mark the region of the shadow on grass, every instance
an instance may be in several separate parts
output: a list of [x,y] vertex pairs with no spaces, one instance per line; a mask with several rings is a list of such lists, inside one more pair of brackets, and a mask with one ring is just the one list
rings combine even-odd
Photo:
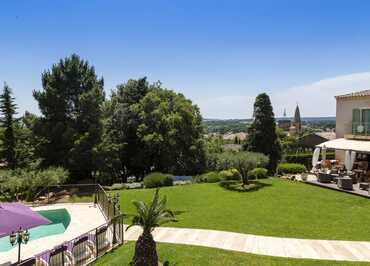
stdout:
[[221,181],[219,184],[221,187],[227,190],[239,192],[250,192],[257,191],[265,187],[271,186],[271,184],[268,184],[260,182],[257,180],[255,180],[249,181],[249,185],[245,186],[243,186],[243,183],[239,181],[230,180],[228,181]]

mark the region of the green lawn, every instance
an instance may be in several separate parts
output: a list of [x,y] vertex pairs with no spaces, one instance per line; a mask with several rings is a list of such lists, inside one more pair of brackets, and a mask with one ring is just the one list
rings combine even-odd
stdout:
[[[273,236],[317,239],[370,240],[370,200],[348,194],[300,183],[295,183],[278,179],[270,179],[262,181],[265,186],[256,191],[246,192],[235,192],[223,189],[217,184],[198,184],[161,188],[161,195],[167,195],[170,208],[178,213],[179,222],[170,224],[166,226],[197,228],[204,228]],[[121,207],[124,213],[129,214],[134,213],[134,208],[131,202],[133,199],[150,201],[154,191],[150,189],[121,190]]]
[[[178,266],[205,265],[219,266],[232,265],[242,265],[285,266],[317,266],[328,265],[333,266],[356,265],[360,266],[370,265],[369,263],[354,263],[329,261],[307,260],[282,258],[263,256],[237,252],[228,251],[203,247],[181,245],[165,244],[159,243],[157,245],[159,258],[161,262],[170,261],[170,266],[174,265]],[[134,243],[131,242],[106,255],[99,259],[94,265],[97,266],[101,265],[118,266],[128,265],[132,258],[134,251]]]

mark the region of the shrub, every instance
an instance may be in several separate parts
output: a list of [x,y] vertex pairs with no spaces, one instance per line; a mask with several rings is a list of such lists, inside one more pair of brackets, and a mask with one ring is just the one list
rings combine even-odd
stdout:
[[33,200],[39,189],[45,187],[54,185],[58,185],[63,183],[67,180],[68,176],[68,171],[60,167],[51,167],[43,170],[29,169],[22,169],[3,171],[1,173],[2,176],[5,177],[5,181],[1,183],[0,194],[5,195],[8,200],[21,200]]
[[277,170],[277,174],[281,175],[286,174],[293,174],[302,173],[306,171],[306,167],[302,164],[292,163],[282,163],[278,165]]
[[268,170],[265,168],[256,168],[248,172],[248,178],[253,179],[260,179],[267,178]]
[[[288,154],[284,156],[286,157],[284,158],[287,163],[297,163],[305,165],[308,168],[310,168],[312,163],[312,152],[310,153],[305,152],[305,153]],[[329,159],[334,159],[335,157],[335,153],[333,152],[327,152],[326,154],[326,158]],[[321,154],[320,155],[321,157]]]
[[234,168],[230,168],[232,169],[224,170],[220,171],[219,174],[220,178],[223,180],[241,180],[241,176],[238,170]]
[[144,186],[147,188],[153,188],[165,186],[171,186],[173,185],[173,181],[172,176],[168,174],[164,174],[159,172],[155,172],[148,175],[144,178]]
[[214,183],[221,181],[221,179],[220,175],[216,172],[212,171],[214,172],[209,172],[196,177],[196,182]]

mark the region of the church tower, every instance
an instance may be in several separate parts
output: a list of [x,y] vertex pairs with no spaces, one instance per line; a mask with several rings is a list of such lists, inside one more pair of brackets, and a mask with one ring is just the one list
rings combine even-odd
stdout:
[[297,105],[295,111],[294,117],[292,125],[295,127],[296,131],[298,134],[302,132],[302,126],[300,112],[298,104]]

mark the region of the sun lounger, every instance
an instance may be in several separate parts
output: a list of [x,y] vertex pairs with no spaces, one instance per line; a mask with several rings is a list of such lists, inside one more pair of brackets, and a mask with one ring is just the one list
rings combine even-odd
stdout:
[[89,240],[88,236],[84,236],[73,243],[72,254],[76,265],[84,264],[94,257],[94,244]]
[[69,250],[68,251],[67,246],[62,246],[58,248],[57,248],[53,251],[50,254],[48,266],[71,266],[75,264],[74,261],[73,256]]

